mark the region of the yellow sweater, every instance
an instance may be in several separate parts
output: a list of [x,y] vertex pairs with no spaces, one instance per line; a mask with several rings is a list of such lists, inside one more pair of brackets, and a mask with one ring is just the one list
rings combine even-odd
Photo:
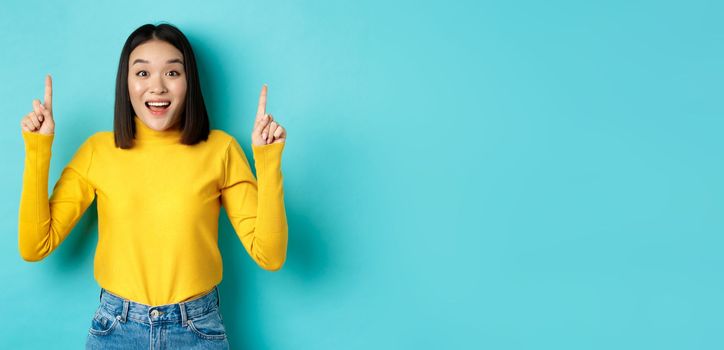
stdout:
[[65,168],[48,199],[48,176],[53,136],[22,131],[26,154],[19,214],[19,251],[24,260],[38,261],[50,254],[66,237],[96,197],[98,214],[98,241],[94,262],[94,276],[100,286],[116,294],[134,301],[154,306],[180,302],[210,290],[222,280],[222,262],[218,244],[218,221],[221,205],[225,209],[234,229],[248,253],[258,265],[267,270],[278,270],[285,261],[288,235],[287,221],[284,207],[281,159],[284,142],[252,147],[257,173],[258,183],[238,142],[230,135],[220,130],[211,130],[208,140],[192,146],[180,144],[180,131],[156,131],[147,126],[136,116],[136,142],[133,148],[125,150],[114,147],[114,132],[97,132],[83,143]]

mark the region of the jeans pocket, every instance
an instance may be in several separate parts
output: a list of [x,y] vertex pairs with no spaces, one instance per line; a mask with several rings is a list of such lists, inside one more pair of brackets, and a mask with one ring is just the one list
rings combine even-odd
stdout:
[[200,316],[188,319],[188,329],[202,339],[211,340],[221,340],[226,339],[226,332],[224,324],[218,309],[215,310]]
[[90,334],[98,336],[102,336],[110,334],[115,328],[119,322],[119,317],[115,317],[106,311],[100,306],[96,311],[93,317],[89,331]]

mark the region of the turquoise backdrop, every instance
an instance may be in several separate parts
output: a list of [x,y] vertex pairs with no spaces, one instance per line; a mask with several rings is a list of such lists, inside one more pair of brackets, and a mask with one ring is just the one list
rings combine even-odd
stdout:
[[17,222],[24,156],[19,120],[30,111],[32,98],[42,98],[44,74],[53,74],[56,129],[50,173],[51,187],[79,145],[93,132],[112,129],[115,72],[123,43],[132,30],[145,23],[171,22],[187,34],[196,52],[212,126],[234,135],[251,157],[250,135],[260,85],[269,83],[268,109],[289,131],[282,165],[290,230],[289,258],[281,272],[260,270],[247,255],[224,214],[220,217],[220,245],[225,263],[220,302],[233,349],[724,349],[723,209],[724,91],[724,3],[717,1],[562,1],[331,1],[4,1],[0,13],[0,144],[3,167],[0,190],[0,302],[0,342],[5,349],[82,349],[100,290],[91,271],[97,235],[96,205],[91,206],[65,242],[45,260],[34,264],[21,260],[17,245]]

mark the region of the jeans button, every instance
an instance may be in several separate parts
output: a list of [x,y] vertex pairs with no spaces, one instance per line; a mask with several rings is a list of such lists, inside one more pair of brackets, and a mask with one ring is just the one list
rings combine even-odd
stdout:
[[155,309],[151,311],[151,316],[155,318],[156,316],[157,318],[159,314],[158,310]]

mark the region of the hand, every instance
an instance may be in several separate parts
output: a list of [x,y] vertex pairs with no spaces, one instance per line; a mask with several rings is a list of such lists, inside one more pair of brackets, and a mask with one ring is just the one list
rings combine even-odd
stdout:
[[259,103],[256,118],[255,125],[251,136],[253,145],[257,146],[275,143],[281,143],[285,142],[286,136],[286,130],[274,120],[271,114],[266,114],[267,85],[265,84],[262,88],[259,99]]
[[54,130],[55,126],[52,111],[52,80],[50,75],[47,75],[45,81],[45,90],[44,101],[42,105],[38,99],[33,99],[33,110],[21,119],[21,126],[22,130],[30,132],[36,132],[40,134],[50,135],[54,134]]

